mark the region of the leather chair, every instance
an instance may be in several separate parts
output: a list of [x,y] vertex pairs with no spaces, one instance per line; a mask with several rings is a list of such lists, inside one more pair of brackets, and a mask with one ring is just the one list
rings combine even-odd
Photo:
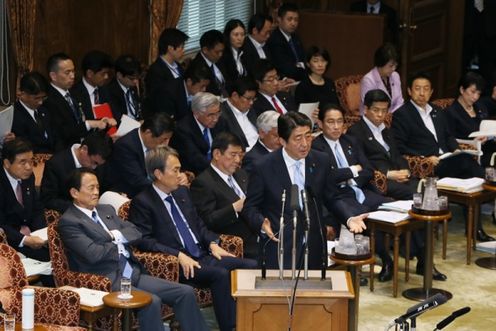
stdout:
[[[243,257],[243,242],[241,238],[236,236],[228,235],[220,234],[220,246],[224,249],[237,257]],[[212,297],[211,292],[209,288],[195,288],[198,305],[202,307],[212,306]],[[123,220],[128,220],[130,200],[122,205],[119,209],[118,214]],[[151,256],[155,256],[155,258],[160,258],[165,257],[169,259],[174,258],[178,269],[179,267],[176,256],[172,256],[162,253],[147,253]],[[150,274],[157,277],[164,278],[162,273],[155,273],[156,270],[152,269],[154,270],[149,270]],[[135,250],[134,250],[135,253],[144,254]],[[179,277],[177,273],[176,281],[178,281]]]
[[[78,294],[72,291],[52,288],[36,287],[29,286],[35,290],[35,310],[34,320],[36,324],[40,324],[48,330],[87,330],[78,326],[80,317],[80,299]],[[0,301],[5,311],[10,314],[15,314],[17,320],[20,324],[22,313],[22,289],[28,287],[28,281],[22,263],[15,249],[5,244],[0,244],[0,268],[2,272],[0,275]]]

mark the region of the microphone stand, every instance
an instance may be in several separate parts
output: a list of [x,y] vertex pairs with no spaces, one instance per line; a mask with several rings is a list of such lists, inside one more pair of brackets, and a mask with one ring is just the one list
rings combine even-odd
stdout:
[[280,219],[279,240],[279,279],[283,281],[284,275],[283,277],[284,265],[284,213],[286,197],[286,191],[284,188],[281,199],[282,203]]
[[305,240],[304,261],[304,279],[308,281],[308,264],[309,248],[308,242],[309,236],[310,220],[306,190],[301,190],[302,199],[305,211],[305,220],[304,227],[305,227],[304,234]]
[[296,276],[296,229],[297,225],[298,211],[296,207],[293,211],[293,225],[292,240],[293,238],[292,247],[292,280],[294,280]]

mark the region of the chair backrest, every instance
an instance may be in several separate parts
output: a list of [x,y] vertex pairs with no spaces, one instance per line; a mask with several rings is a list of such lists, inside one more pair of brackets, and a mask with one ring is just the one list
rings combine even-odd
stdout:
[[123,220],[128,221],[129,214],[129,210],[131,201],[132,200],[127,201],[120,206],[117,212],[118,216]]
[[7,239],[5,232],[1,227],[0,230],[0,243],[7,244],[8,244]]
[[33,170],[35,177],[35,187],[40,187],[44,170],[45,164],[45,162],[49,160],[52,156],[52,154],[40,153],[36,153],[33,157]]
[[66,285],[63,280],[69,269],[66,252],[63,243],[57,230],[58,223],[61,216],[60,213],[53,210],[45,211],[45,216],[48,225],[47,229],[48,237],[48,243],[54,279],[57,286],[61,286]]
[[443,98],[439,99],[436,99],[431,101],[431,103],[437,106],[443,110],[444,110],[450,106],[454,101],[454,98]]
[[14,314],[19,317],[21,313],[21,304],[22,298],[21,289],[29,284],[20,258],[15,249],[8,245],[4,244],[0,244],[0,270],[2,270],[0,273],[0,302],[2,303],[3,309],[10,314]]
[[346,115],[353,116],[359,116],[360,114],[359,107],[360,109],[360,83],[363,75],[352,75],[348,76],[341,77],[335,80],[336,91],[340,104],[344,108]]

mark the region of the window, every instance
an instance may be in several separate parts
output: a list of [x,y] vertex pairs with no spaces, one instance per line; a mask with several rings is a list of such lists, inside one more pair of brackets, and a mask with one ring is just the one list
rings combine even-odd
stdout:
[[186,33],[190,37],[185,45],[186,54],[199,50],[199,41],[202,34],[207,31],[212,29],[216,29],[222,32],[227,21],[234,18],[239,19],[247,26],[250,17],[253,11],[253,0],[184,0],[182,12],[177,28]]

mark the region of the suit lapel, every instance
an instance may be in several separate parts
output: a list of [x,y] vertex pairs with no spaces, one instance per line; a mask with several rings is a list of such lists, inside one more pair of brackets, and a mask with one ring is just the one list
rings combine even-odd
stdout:
[[217,173],[210,165],[207,169],[213,182],[215,185],[217,187],[227,196],[229,200],[233,202],[238,200],[239,198],[234,191]]
[[[364,135],[369,142],[380,152],[389,156],[389,153],[380,142],[376,140],[372,132],[369,127],[365,122],[365,121],[361,120],[359,123]],[[384,129],[381,133],[383,138],[386,143],[390,146],[390,138],[388,134],[386,133],[388,129]]]
[[[178,246],[182,248],[181,240],[178,233],[171,215],[167,209],[163,201],[161,200],[159,195],[155,191],[152,186],[149,186],[148,191],[149,198],[152,203],[151,204],[158,207],[159,211],[158,215],[161,215],[165,220],[158,224],[165,224],[168,228],[168,232],[174,235],[174,237]],[[178,201],[175,196],[176,202],[179,206],[179,201]]]
[[292,184],[290,176],[283,157],[282,154],[282,148],[281,148],[277,151],[275,151],[276,155],[276,162],[273,163],[273,170],[274,176],[281,178],[278,182],[282,183],[282,187],[285,188],[290,188]]

